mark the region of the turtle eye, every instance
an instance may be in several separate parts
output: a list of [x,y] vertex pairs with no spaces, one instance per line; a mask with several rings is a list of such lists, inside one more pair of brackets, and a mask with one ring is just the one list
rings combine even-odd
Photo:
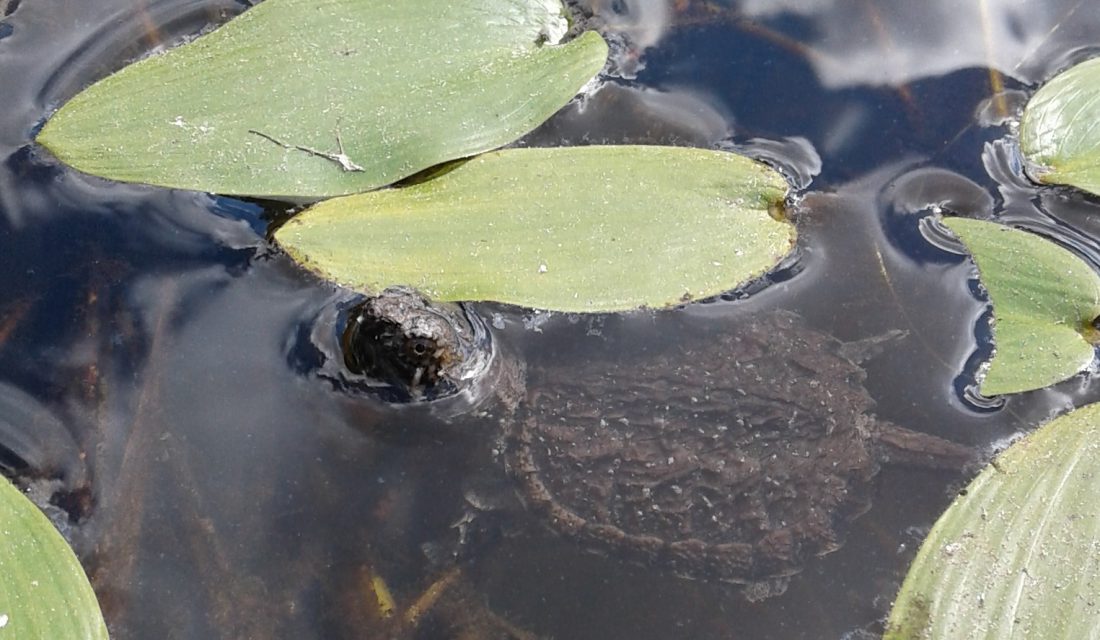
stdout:
[[432,341],[426,338],[414,338],[409,341],[407,348],[414,356],[422,357],[432,352],[433,348]]

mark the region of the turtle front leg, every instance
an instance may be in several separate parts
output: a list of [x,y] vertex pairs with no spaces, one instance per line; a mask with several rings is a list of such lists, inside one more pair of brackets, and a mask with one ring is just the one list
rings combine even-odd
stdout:
[[975,448],[929,434],[906,429],[885,421],[877,421],[869,427],[875,450],[876,456],[881,462],[906,466],[962,471],[979,461],[980,452]]

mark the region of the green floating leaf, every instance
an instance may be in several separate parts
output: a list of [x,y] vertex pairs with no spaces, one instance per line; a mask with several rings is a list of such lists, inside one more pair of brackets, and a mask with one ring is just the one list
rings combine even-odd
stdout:
[[1087,367],[1093,359],[1094,349],[1084,335],[1094,333],[1091,323],[1100,313],[1100,280],[1089,265],[1069,251],[1042,237],[995,223],[959,218],[947,218],[943,223],[958,235],[972,255],[993,307],[995,353],[980,387],[981,394],[990,395],[1020,392],[1040,388],[1068,378]]
[[559,0],[325,0],[267,0],[217,30],[186,45],[136,63],[90,87],[64,106],[47,124],[37,139],[65,162],[85,172],[118,180],[222,193],[275,197],[323,197],[358,192],[386,185],[438,163],[499,147],[530,131],[569,101],[603,66],[608,49],[599,35],[589,32],[563,45],[540,44],[558,40],[567,26]]
[[1036,92],[1025,108],[1020,127],[1020,142],[1023,153],[1036,167],[1033,173],[1037,179],[1047,183],[1071,185],[1100,195],[1100,83],[1100,59],[1092,59],[1077,65],[1058,75]]
[[402,188],[379,191],[323,202],[290,220],[275,236],[296,260],[329,279],[350,287],[374,292],[398,284],[414,286],[433,298],[444,300],[492,300],[530,307],[579,312],[616,311],[646,306],[661,307],[727,290],[765,272],[792,249],[794,227],[769,215],[780,208],[788,187],[783,177],[766,166],[732,153],[684,148],[633,146],[595,146],[545,149],[511,149],[478,156],[433,179]]
[[68,545],[44,515],[5,478],[0,477],[0,640],[108,639],[108,635],[96,598],[79,563]]
[[1096,553],[1100,532],[1100,500],[1096,499],[1100,470],[1100,404],[1093,404],[1060,417],[1011,447],[977,477],[936,523],[912,564],[891,613],[885,640],[1100,638],[1100,554]]

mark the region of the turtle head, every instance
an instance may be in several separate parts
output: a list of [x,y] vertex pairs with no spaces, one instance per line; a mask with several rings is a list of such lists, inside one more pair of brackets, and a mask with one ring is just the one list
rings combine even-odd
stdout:
[[490,332],[478,316],[460,304],[433,302],[412,288],[396,287],[387,289],[364,302],[353,310],[342,339],[345,364],[352,372],[369,378],[381,386],[380,390],[387,399],[397,402],[431,401],[471,392],[488,370],[495,354]]

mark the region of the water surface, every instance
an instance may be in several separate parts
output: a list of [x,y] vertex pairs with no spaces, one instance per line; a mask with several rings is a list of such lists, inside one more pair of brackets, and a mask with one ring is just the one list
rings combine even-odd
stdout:
[[[384,577],[402,608],[442,575],[437,556],[456,537],[466,483],[487,471],[477,466],[491,422],[454,434],[412,412],[395,412],[318,374],[327,354],[310,340],[317,323],[356,298],[301,271],[265,239],[275,208],[198,193],[110,183],[65,168],[32,142],[34,131],[57,105],[129,60],[196,33],[247,8],[229,0],[7,1],[0,36],[0,468],[24,478],[58,478],[65,486],[54,500],[69,513],[69,532],[103,604],[113,638],[382,638],[370,577]],[[989,353],[986,308],[968,261],[928,240],[920,222],[936,210],[999,220],[1045,233],[1097,263],[1097,201],[1059,190],[1038,189],[1023,179],[1010,127],[1022,98],[1052,73],[1096,51],[1100,16],[1079,0],[955,2],[589,0],[617,42],[616,61],[600,89],[565,109],[521,144],[661,143],[743,150],[782,166],[798,189],[799,254],[763,291],[670,311],[578,318],[496,306],[500,339],[533,365],[616,355],[691,332],[720,332],[744,314],[785,307],[844,341],[904,331],[866,366],[878,417],[983,448],[1098,395],[1087,377],[996,403],[968,396],[977,362]],[[851,526],[845,547],[808,565],[781,596],[750,603],[734,587],[690,581],[588,552],[519,517],[466,555],[460,581],[472,599],[534,635],[564,638],[873,638],[922,536],[965,477],[887,467],[880,473],[874,507]],[[441,622],[428,620],[419,637],[447,637]]]

